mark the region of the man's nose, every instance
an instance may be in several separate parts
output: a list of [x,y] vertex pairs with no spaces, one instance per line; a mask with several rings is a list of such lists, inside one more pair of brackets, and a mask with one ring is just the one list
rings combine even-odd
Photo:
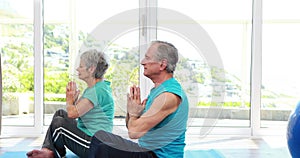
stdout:
[[145,59],[142,59],[140,63],[141,65],[145,65],[146,61],[145,63]]

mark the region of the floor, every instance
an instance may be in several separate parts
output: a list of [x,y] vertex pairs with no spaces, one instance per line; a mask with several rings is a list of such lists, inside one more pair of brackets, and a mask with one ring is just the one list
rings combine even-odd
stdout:
[[256,138],[243,137],[231,136],[232,137],[224,136],[208,136],[207,138],[201,139],[190,137],[187,140],[188,144],[186,149],[214,149],[219,151],[227,158],[289,158],[291,157],[289,153],[288,149],[286,145],[286,141],[284,137],[275,136]]
[[[201,137],[193,132],[190,132],[190,127],[187,132],[186,139],[186,150],[201,150],[214,149],[218,151],[223,154],[227,158],[287,158],[291,158],[287,146],[286,139],[285,135],[266,136],[256,137],[243,136],[231,135],[213,135],[201,136]],[[43,141],[44,135],[41,135],[36,137],[18,137],[4,136],[0,136],[0,155],[7,151],[28,151],[36,148],[40,148]],[[123,137],[128,138],[127,136],[126,127],[123,125],[116,125],[113,132],[118,134]]]
[[[199,149],[203,150],[208,149],[213,149],[217,150],[223,154],[227,158],[287,158],[291,157],[289,153],[286,145],[286,141],[284,137],[274,136],[265,137],[259,138],[239,137],[235,136],[227,137],[229,136],[208,136],[204,138],[200,138],[194,135],[190,136],[187,136],[187,143],[186,150],[192,150]],[[35,148],[39,148],[43,141],[43,134],[39,137],[5,137],[0,139],[0,152],[2,153],[8,151],[28,151]]]

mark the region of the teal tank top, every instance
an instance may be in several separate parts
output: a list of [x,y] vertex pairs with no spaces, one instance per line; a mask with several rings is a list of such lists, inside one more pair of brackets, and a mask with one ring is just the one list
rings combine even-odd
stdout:
[[157,96],[165,92],[167,92],[175,94],[181,98],[181,102],[177,110],[168,116],[161,122],[157,125],[151,129],[142,137],[138,141],[140,146],[153,151],[159,158],[183,158],[184,154],[185,140],[185,134],[187,125],[188,115],[188,100],[186,95],[184,91],[181,86],[175,78],[170,78],[157,87],[151,90],[147,100],[145,108],[144,113],[149,109],[152,103]]
[[108,132],[112,132],[113,127],[114,109],[114,102],[110,85],[110,82],[106,81],[101,81],[103,82],[98,82],[92,87],[85,90],[81,98],[85,98],[89,100],[93,103],[94,107],[89,111],[82,116],[77,119],[78,125],[77,123],[77,127],[90,136],[93,136],[95,132],[99,130],[103,130]]

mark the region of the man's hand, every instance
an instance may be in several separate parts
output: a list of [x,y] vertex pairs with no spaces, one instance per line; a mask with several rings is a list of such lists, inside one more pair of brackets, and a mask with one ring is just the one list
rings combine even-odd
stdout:
[[140,93],[140,88],[135,86],[135,85],[131,87],[130,88],[130,92],[127,96],[127,113],[128,113],[130,117],[140,117],[140,114],[141,116],[143,110],[144,110],[145,105],[145,101],[144,100],[142,104],[141,102]]

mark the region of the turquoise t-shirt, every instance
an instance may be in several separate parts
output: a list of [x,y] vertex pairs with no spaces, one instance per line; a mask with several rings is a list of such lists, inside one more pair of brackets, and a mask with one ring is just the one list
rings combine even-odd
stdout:
[[188,100],[186,95],[184,91],[181,86],[175,78],[170,78],[157,87],[152,89],[148,97],[145,108],[144,113],[150,108],[152,103],[156,97],[165,92],[169,92],[175,94],[181,98],[181,102],[177,110],[168,116],[161,122],[157,125],[148,131],[144,136],[139,139],[139,146],[143,147],[153,151],[160,158],[182,158],[184,154],[185,140],[185,134],[187,125],[188,113]]
[[100,81],[102,82],[97,82],[93,87],[89,88],[86,89],[83,93],[82,98],[85,98],[91,101],[94,105],[94,107],[89,111],[82,116],[77,119],[78,125],[77,123],[77,127],[90,136],[93,136],[95,132],[99,130],[103,130],[109,132],[111,132],[113,128],[114,108],[114,102],[110,85],[110,82],[106,81]]

